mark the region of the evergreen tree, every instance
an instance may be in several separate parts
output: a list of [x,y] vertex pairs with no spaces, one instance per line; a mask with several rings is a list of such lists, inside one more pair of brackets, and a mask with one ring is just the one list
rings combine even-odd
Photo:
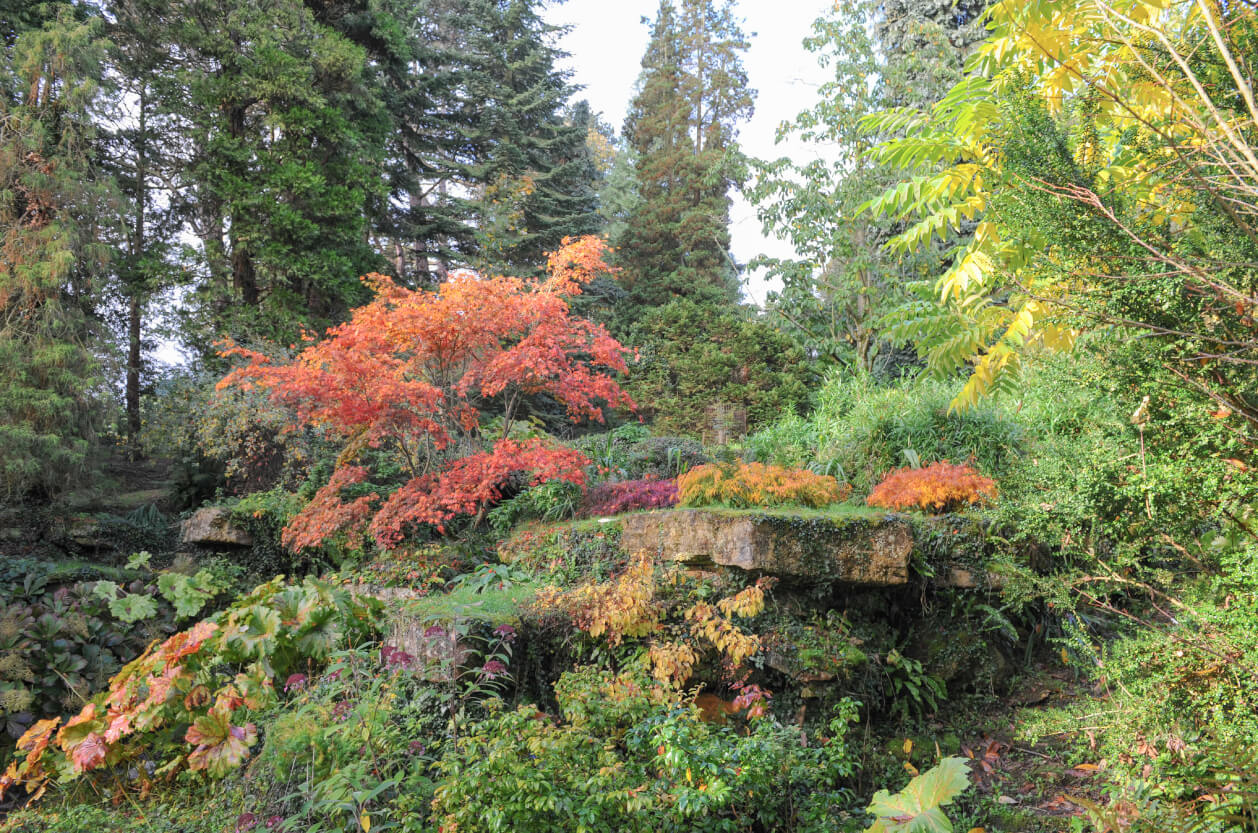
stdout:
[[173,84],[166,86],[160,110],[180,123],[184,152],[181,177],[189,224],[202,243],[208,278],[199,288],[190,315],[187,338],[194,349],[207,352],[224,332],[245,340],[295,341],[303,328],[321,327],[367,297],[358,276],[384,266],[370,242],[368,213],[384,199],[384,149],[389,123],[373,85],[368,83],[366,51],[318,19],[297,0],[226,0],[211,5],[184,0],[149,0],[146,12],[173,59]]
[[49,8],[45,19],[5,17],[2,24],[10,43],[0,64],[0,151],[0,498],[16,498],[35,490],[54,491],[83,470],[89,460],[101,413],[99,367],[91,348],[91,320],[98,280],[108,256],[99,231],[109,220],[110,187],[97,166],[93,114],[99,98],[103,49],[97,19],[85,19],[67,4]]
[[737,296],[737,271],[729,250],[729,189],[741,179],[735,125],[752,114],[753,98],[740,57],[749,45],[732,12],[732,3],[709,0],[683,0],[678,8],[669,0],[662,0],[643,61],[637,91],[624,129],[634,153],[640,201],[629,218],[625,232],[617,242],[633,307],[658,306],[680,297],[702,302],[732,302]]
[[554,66],[564,54],[549,43],[561,29],[545,23],[538,14],[536,0],[475,0],[468,25],[469,49],[474,65],[468,90],[481,109],[475,138],[479,162],[469,171],[479,193],[475,206],[480,265],[489,270],[521,273],[537,269],[547,251],[556,250],[564,237],[594,233],[601,228],[596,199],[597,171],[587,149],[588,107],[580,122],[564,118],[564,106],[572,91],[566,75]]
[[150,317],[162,292],[181,282],[186,273],[177,241],[184,226],[179,196],[168,184],[178,181],[178,157],[170,151],[180,145],[179,123],[160,107],[173,65],[141,3],[117,2],[111,9],[113,19],[108,33],[111,46],[108,57],[109,74],[120,95],[113,96],[113,107],[103,115],[109,128],[102,150],[102,165],[117,185],[120,197],[111,272],[113,279],[104,313],[112,318],[124,344],[124,394],[125,432],[134,449],[141,427],[141,394],[146,374],[145,352],[152,345]]

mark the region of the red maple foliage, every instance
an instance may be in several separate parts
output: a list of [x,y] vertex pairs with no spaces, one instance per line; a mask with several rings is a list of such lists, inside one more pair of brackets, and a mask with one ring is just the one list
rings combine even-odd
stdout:
[[902,468],[891,471],[874,489],[867,499],[868,505],[897,510],[912,508],[935,512],[955,511],[963,506],[991,501],[996,497],[996,481],[981,475],[971,466],[944,461],[921,468]]
[[[356,537],[368,531],[383,547],[398,543],[408,525],[429,524],[441,529],[456,516],[473,513],[500,497],[500,489],[513,474],[528,473],[533,484],[556,478],[583,484],[586,457],[538,438],[515,440],[510,435],[523,398],[542,393],[563,404],[571,421],[603,420],[603,407],[635,407],[611,374],[627,372],[628,350],[598,324],[572,315],[567,300],[608,268],[603,260],[607,245],[596,236],[570,241],[548,258],[548,277],[537,280],[458,273],[433,290],[409,290],[378,274],[362,279],[376,291],[376,300],[354,311],[349,321],[328,331],[328,338],[308,346],[287,364],[273,365],[265,355],[232,345],[223,353],[247,360],[218,384],[266,388],[274,400],[292,408],[299,424],[318,426],[343,438],[347,446],[330,481],[284,531],[284,543],[294,551],[315,546],[341,531]],[[410,478],[385,499],[361,486],[371,475],[360,459],[363,450],[385,447],[397,454]],[[502,404],[496,439],[483,435],[482,410],[490,397]],[[342,493],[356,486],[358,496],[346,501]]]

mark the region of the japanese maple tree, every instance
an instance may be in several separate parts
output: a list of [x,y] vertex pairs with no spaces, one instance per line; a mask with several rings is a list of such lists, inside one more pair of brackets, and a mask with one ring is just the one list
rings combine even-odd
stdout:
[[[357,537],[369,532],[382,547],[397,543],[408,526],[427,524],[440,528],[457,516],[475,513],[498,498],[512,474],[527,473],[534,484],[555,478],[583,484],[586,458],[578,452],[538,438],[516,439],[511,435],[525,397],[545,394],[563,405],[571,421],[603,420],[604,407],[635,407],[612,375],[627,372],[628,350],[597,323],[572,315],[568,300],[599,274],[610,271],[604,261],[607,245],[597,237],[583,237],[548,255],[546,278],[488,277],[462,271],[432,290],[409,290],[376,273],[362,278],[377,293],[374,301],[354,311],[348,322],[328,330],[325,340],[310,343],[289,363],[274,364],[264,355],[234,345],[224,352],[247,361],[218,384],[264,387],[275,401],[293,408],[298,424],[318,426],[343,438],[347,445],[330,480],[284,531],[284,544],[295,551],[317,545],[340,531]],[[372,493],[347,499],[344,492],[372,475],[362,452],[383,447],[396,453],[409,478],[387,497]],[[495,436],[487,436],[487,402],[494,402]]]

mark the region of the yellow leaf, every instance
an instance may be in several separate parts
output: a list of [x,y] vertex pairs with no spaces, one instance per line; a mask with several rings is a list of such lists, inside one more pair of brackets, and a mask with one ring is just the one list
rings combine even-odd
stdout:
[[363,813],[360,818],[360,823],[363,833],[370,833],[371,825],[371,820],[369,814]]
[[906,757],[911,755],[913,744],[912,740],[910,738],[906,738],[903,745],[903,752]]

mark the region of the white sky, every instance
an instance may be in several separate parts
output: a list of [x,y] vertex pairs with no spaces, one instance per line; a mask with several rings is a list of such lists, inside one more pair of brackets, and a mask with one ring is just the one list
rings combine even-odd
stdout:
[[[743,58],[751,85],[757,92],[754,118],[740,128],[739,140],[745,153],[760,158],[775,158],[785,155],[800,159],[813,152],[803,146],[774,145],[776,126],[814,104],[817,86],[825,79],[825,72],[802,46],[802,40],[811,33],[811,23],[833,6],[834,0],[739,0],[737,6],[752,45]],[[585,98],[620,132],[649,36],[649,24],[640,22],[642,17],[654,18],[660,0],[567,0],[546,10],[547,21],[573,28],[558,44],[571,54],[565,65],[573,71],[573,81],[586,88],[577,95]],[[732,249],[737,260],[744,264],[759,253],[786,257],[793,253],[788,242],[764,238],[753,208],[737,194],[732,212]],[[764,281],[754,276],[747,285],[747,299],[762,304],[768,287]]]

